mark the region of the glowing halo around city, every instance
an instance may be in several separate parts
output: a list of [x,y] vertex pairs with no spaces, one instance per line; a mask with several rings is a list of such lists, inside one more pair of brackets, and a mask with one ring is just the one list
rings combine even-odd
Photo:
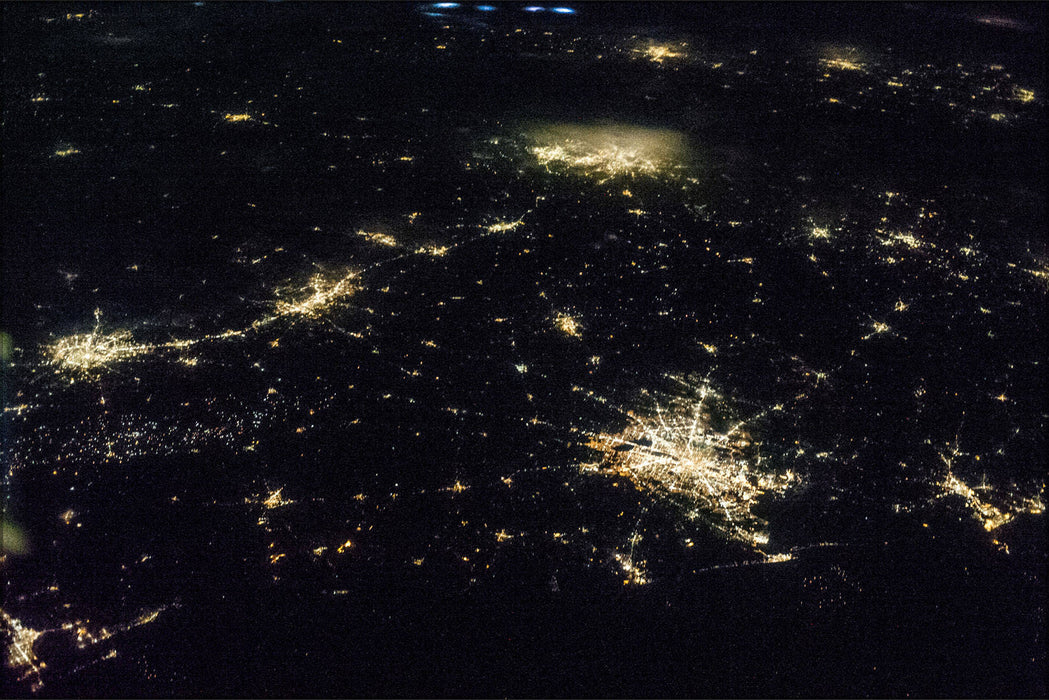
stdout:
[[526,137],[530,144],[528,151],[540,166],[551,172],[562,171],[604,181],[611,178],[668,177],[687,164],[689,153],[686,140],[680,132],[666,129],[655,129],[619,124],[599,125],[550,124],[537,126],[527,130]]

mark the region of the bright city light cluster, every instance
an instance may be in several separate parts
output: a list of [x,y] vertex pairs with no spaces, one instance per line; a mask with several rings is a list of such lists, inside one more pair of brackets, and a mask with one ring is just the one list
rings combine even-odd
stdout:
[[868,71],[868,64],[855,47],[828,46],[823,49],[820,63],[822,67],[831,69],[847,71]]
[[726,537],[760,548],[768,544],[767,522],[753,513],[753,508],[764,494],[782,495],[798,478],[790,471],[780,474],[759,469],[760,457],[742,422],[723,433],[714,428],[714,410],[720,408],[718,397],[706,384],[701,384],[682,396],[672,396],[641,411],[627,413],[632,422],[620,433],[595,435],[588,445],[603,454],[597,468],[630,480],[639,490],[658,498],[681,499],[694,517],[700,518]]
[[1035,92],[1031,90],[1019,87],[1015,87],[1013,91],[1013,98],[1017,101],[1024,103],[1029,103],[1034,101],[1035,97]]
[[314,275],[311,279],[307,287],[297,292],[297,296],[302,295],[297,301],[287,301],[281,300],[276,303],[274,309],[278,317],[296,316],[315,318],[331,308],[335,304],[352,295],[356,290],[351,281],[356,277],[356,273],[350,273],[333,281],[320,274]]
[[965,503],[975,518],[981,522],[985,530],[992,531],[1011,521],[1018,513],[1040,514],[1044,512],[1044,503],[1037,497],[1024,499],[1014,507],[1003,510],[980,497],[976,490],[964,483],[952,472],[948,472],[939,485],[942,490],[940,497],[951,495],[957,495],[964,499]]
[[485,230],[490,233],[500,233],[514,230],[524,223],[523,219],[518,219],[513,221],[499,221],[485,227]]
[[582,334],[582,325],[578,317],[569,313],[561,312],[554,317],[554,325],[559,331],[571,337],[579,338]]
[[449,246],[442,246],[434,244],[430,244],[428,245],[420,246],[414,250],[414,254],[427,255],[433,257],[441,257],[445,255],[449,252],[450,248]]
[[43,685],[40,674],[43,663],[37,657],[33,650],[34,642],[41,636],[42,632],[27,627],[0,608],[0,616],[5,634],[8,638],[7,649],[7,666],[18,674],[17,678],[19,682],[29,682],[29,688],[34,693],[40,689]]
[[687,45],[682,43],[680,44],[658,43],[654,41],[650,41],[644,48],[635,49],[636,52],[653,63],[661,64],[670,59],[684,58],[688,56],[686,49]]
[[[352,295],[356,289],[352,282],[357,273],[350,273],[333,280],[319,274],[313,276],[307,286],[294,292],[295,301],[280,299],[273,306],[274,314],[257,320],[246,328],[226,330],[216,334],[159,343],[147,343],[135,342],[130,331],[123,329],[107,333],[102,331],[101,310],[95,311],[95,326],[91,332],[67,336],[45,347],[44,352],[48,362],[59,370],[79,375],[95,375],[101,370],[132,359],[164,351],[184,349],[206,342],[244,336],[268,325],[281,318],[294,317],[317,318],[336,304]],[[184,358],[184,363],[190,366],[196,363],[194,358]]]
[[[141,611],[132,621],[111,627],[100,627],[91,624],[91,620],[78,620],[66,622],[59,627],[38,630],[27,627],[0,608],[0,627],[7,638],[6,650],[8,667],[19,674],[17,678],[19,682],[26,682],[31,692],[36,693],[44,686],[42,671],[47,668],[47,663],[38,658],[34,650],[34,643],[45,634],[68,634],[72,636],[77,649],[82,650],[106,641],[119,634],[152,623],[170,607],[180,607],[176,601],[172,606],[166,605]],[[114,658],[118,653],[114,648],[97,659],[106,660]]]
[[673,131],[626,126],[582,126],[558,125],[535,129],[529,135],[534,144],[528,150],[544,168],[550,171],[560,167],[574,173],[605,180],[611,177],[667,176],[674,167],[683,166],[686,155],[686,145],[683,135]]
[[392,236],[387,234],[376,232],[367,232],[362,230],[357,232],[357,235],[366,240],[372,243],[389,247],[397,247],[399,244],[397,240]]
[[91,333],[75,334],[61,339],[44,349],[50,363],[61,370],[90,374],[101,368],[161,350],[182,348],[197,344],[198,340],[173,341],[161,344],[136,343],[128,330],[120,330],[109,333],[102,332],[101,311],[95,310],[95,325]]
[[843,70],[857,71],[865,69],[863,65],[844,58],[837,58],[835,59],[826,60],[822,63],[828,67]]
[[149,352],[151,347],[131,342],[131,333],[125,330],[105,334],[100,331],[100,326],[96,323],[95,329],[89,333],[69,336],[50,346],[50,353],[54,362],[66,368],[81,370],[89,370],[108,364],[121,361]]

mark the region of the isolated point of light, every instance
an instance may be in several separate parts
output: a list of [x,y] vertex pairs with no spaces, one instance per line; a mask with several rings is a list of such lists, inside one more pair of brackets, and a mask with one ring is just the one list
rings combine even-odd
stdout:
[[539,12],[544,10],[546,8],[539,6],[528,6],[522,9],[527,12]]
[[574,14],[575,12],[574,8],[562,7],[555,7],[557,8],[552,8],[552,12],[556,13],[565,14]]
[[434,3],[433,7],[437,8],[446,9],[453,9],[459,7],[459,3],[453,2],[440,2],[438,3]]
[[488,12],[497,10],[496,6],[488,5],[479,5],[474,8],[478,11]]

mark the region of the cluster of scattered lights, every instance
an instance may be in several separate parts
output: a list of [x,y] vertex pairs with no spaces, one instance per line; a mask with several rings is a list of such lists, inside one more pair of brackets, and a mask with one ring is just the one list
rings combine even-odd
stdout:
[[635,561],[631,554],[624,554],[621,552],[614,552],[613,558],[624,576],[622,582],[624,586],[629,585],[640,586],[648,584],[651,580],[646,573],[644,566],[644,562]]
[[1035,92],[1031,90],[1019,87],[1014,87],[1013,92],[1013,99],[1022,103],[1029,103],[1035,100]]
[[394,237],[384,233],[372,232],[367,232],[362,230],[357,232],[357,235],[372,243],[390,247],[396,247],[399,245],[398,241]]
[[1044,512],[1044,504],[1037,496],[1024,499],[1013,508],[1006,510],[1001,509],[981,498],[976,490],[966,484],[949,470],[939,485],[941,490],[940,497],[951,495],[960,496],[975,518],[981,522],[985,530],[989,532],[995,530],[1009,522],[1019,513],[1040,514]]
[[844,70],[856,71],[865,69],[864,68],[863,64],[854,62],[846,59],[842,59],[823,60],[823,64],[829,67]]
[[283,496],[283,488],[279,488],[268,493],[265,498],[252,500],[253,499],[246,499],[246,502],[260,502],[266,509],[273,510],[285,506],[295,504],[294,500],[288,499]]
[[554,326],[561,332],[570,337],[579,338],[582,336],[582,324],[577,316],[564,312],[560,312],[554,316]]
[[1013,518],[1013,514],[1004,512],[979,498],[975,491],[959,479],[952,473],[948,473],[940,485],[945,494],[949,493],[958,495],[964,498],[967,506],[971,509],[973,513],[983,524],[984,528],[988,531],[994,530],[1008,522]]
[[[165,351],[186,349],[205,342],[240,337],[269,325],[278,319],[292,317],[317,318],[354,293],[357,288],[352,284],[357,274],[352,272],[332,281],[319,274],[313,276],[306,287],[296,291],[297,301],[279,299],[274,305],[274,314],[254,321],[248,328],[226,330],[216,334],[159,343],[146,343],[134,342],[131,332],[123,329],[107,333],[102,331],[101,310],[95,311],[95,325],[92,332],[67,336],[45,347],[44,351],[48,362],[59,370],[79,375],[94,376],[101,370],[132,359]],[[182,356],[181,361],[188,366],[196,365],[196,358]]]
[[90,19],[96,17],[96,12],[93,10],[86,13],[68,13],[63,16],[55,17],[48,17],[42,18],[42,21],[46,23],[51,23],[63,20],[69,22],[75,21],[79,22],[86,18]]
[[[132,359],[165,351],[182,350],[205,342],[245,336],[270,325],[279,319],[298,318],[316,319],[355,293],[358,272],[348,272],[336,278],[320,274],[314,275],[305,287],[296,289],[289,294],[294,300],[280,298],[287,290],[278,290],[272,314],[253,321],[248,327],[223,331],[216,334],[159,343],[136,342],[131,332],[125,329],[103,333],[100,310],[95,311],[95,326],[91,332],[66,336],[43,348],[47,361],[59,371],[77,375],[94,377],[103,370]],[[525,223],[523,217],[513,220],[501,220],[482,227],[483,235],[513,231]],[[356,234],[369,242],[388,247],[400,247],[400,243],[389,234],[359,230]],[[431,243],[416,247],[411,253],[433,257],[444,257],[455,247]],[[178,360],[188,366],[195,366],[199,360],[194,357],[183,355]],[[411,221],[418,216],[417,212],[410,215]]]
[[[704,386],[697,397],[674,397],[639,414],[629,414],[631,422],[621,433],[594,435],[589,445],[603,456],[596,468],[627,479],[644,493],[686,502],[694,514],[728,537],[760,548],[768,543],[767,524],[751,510],[762,494],[782,495],[796,480],[792,473],[778,474],[759,471],[760,458],[741,427],[719,433],[710,420],[712,393]],[[641,129],[606,127],[561,127],[537,132],[531,152],[548,171],[557,168],[604,178],[617,175],[656,176],[681,163],[682,143],[678,135]],[[156,344],[136,343],[127,329],[103,334],[98,312],[93,332],[64,338],[48,348],[53,363],[65,369],[88,372],[155,351],[185,348],[209,339],[240,336],[282,317],[316,318],[354,293],[353,274],[334,280],[318,275],[306,287],[288,295],[298,301],[277,300],[273,315],[259,320],[248,328],[195,339]],[[1027,499],[1021,509],[1003,509],[991,504],[949,471],[941,482],[942,496],[959,495],[987,531],[996,530],[1021,512],[1041,513],[1045,508],[1039,499]],[[8,664],[38,681],[43,664],[32,654],[33,643],[42,633],[23,626],[0,610],[10,640]],[[630,554],[612,554],[624,576],[624,584],[641,585],[649,581],[642,561],[635,561],[632,548]],[[654,44],[635,51],[656,64],[686,56],[684,45]],[[879,233],[882,245],[914,249],[937,246],[907,232]],[[581,337],[582,326],[577,316],[560,312],[552,319],[555,328],[569,337]],[[278,489],[249,500],[270,510],[293,503]],[[105,628],[93,635],[84,624],[74,625],[79,645],[93,644],[112,635]],[[841,57],[822,60],[823,66],[848,71],[865,71],[865,63]],[[398,248],[398,240],[387,234],[358,231],[358,235],[374,244]],[[489,234],[515,230],[524,222],[519,219],[480,227]],[[413,249],[416,254],[443,256],[450,250],[448,246],[426,245]],[[1014,87],[1011,99],[1025,104],[1034,100],[1034,91]],[[833,238],[829,227],[812,226],[810,239],[825,240]],[[226,113],[221,119],[231,123],[254,121],[253,115]],[[888,323],[872,320],[872,335],[891,332]],[[133,625],[151,623],[160,611],[141,614]],[[1049,279],[1049,266],[1025,271],[1042,279]],[[59,158],[81,152],[69,145],[53,152]],[[493,534],[501,544],[516,536],[503,529]],[[791,554],[765,555],[767,562],[788,561]],[[445,490],[458,494],[470,488],[457,481]],[[355,545],[348,539],[336,549],[341,554]],[[458,7],[458,3],[439,3],[434,6],[444,9]],[[894,310],[904,312],[908,306],[900,299]],[[704,343],[707,352],[715,356],[718,347]],[[77,515],[70,509],[62,518],[69,522]],[[196,358],[183,356],[180,361],[194,365]],[[894,80],[887,83],[890,87],[903,87],[904,83]],[[329,547],[317,547],[313,551],[318,557]],[[476,6],[477,10],[492,11],[494,6]],[[517,371],[527,373],[527,365],[521,363]],[[540,11],[546,8],[530,6],[525,11]],[[593,356],[590,363],[597,366],[601,357]],[[567,8],[552,8],[551,12],[572,11]],[[419,216],[418,212],[408,215],[411,223]],[[286,555],[274,554],[271,563]],[[25,405],[4,410],[26,409]]]
[[922,248],[927,246],[935,248],[935,244],[925,241],[909,232],[896,231],[885,235],[879,239],[882,245],[889,247],[897,245],[901,245],[914,250]]
[[[863,340],[867,340],[874,336],[889,333],[892,329],[888,324],[882,321],[873,320],[870,325],[871,331],[867,335],[863,336]],[[905,303],[901,309],[899,305],[899,301],[894,308],[899,311],[905,310],[906,306]]]
[[499,221],[485,227],[485,230],[489,233],[500,233],[514,230],[524,223],[523,219],[518,219],[513,221]]
[[660,164],[645,157],[635,149],[623,148],[613,143],[594,151],[570,142],[565,144],[532,147],[531,151],[542,165],[547,166],[554,162],[587,171],[595,170],[602,173],[615,174],[656,174],[660,169]]
[[427,255],[433,257],[441,257],[447,254],[452,249],[448,246],[442,246],[435,244],[431,244],[418,247],[413,251],[417,254]]
[[[89,626],[90,620],[79,620],[63,623],[59,628],[37,630],[24,626],[21,621],[12,617],[5,611],[0,608],[0,621],[7,638],[7,666],[20,674],[17,678],[19,682],[27,682],[31,692],[35,693],[43,687],[42,671],[47,668],[47,664],[36,656],[33,648],[36,641],[45,634],[66,632],[75,635],[75,642],[78,649],[82,650],[105,641],[120,633],[152,623],[171,606],[166,605],[153,609],[143,611],[128,623],[118,625],[112,629],[101,627],[93,631]],[[100,659],[111,659],[117,656],[116,649],[111,649]],[[180,607],[177,601],[173,607]]]
[[307,295],[297,301],[279,301],[274,305],[275,312],[278,317],[296,317],[315,318],[328,311],[335,304],[352,295],[357,290],[352,282],[356,277],[356,273],[350,273],[333,281],[320,274],[314,275],[305,291]]
[[832,237],[829,227],[814,226],[809,235],[810,239],[815,240],[830,240]]
[[661,64],[670,59],[686,58],[688,55],[686,51],[687,44],[671,44],[650,42],[643,48],[635,49],[635,52],[654,63]]
[[[955,460],[964,454],[959,448],[957,440],[948,444],[946,450],[938,450],[937,452],[945,468],[944,476],[937,484],[939,491],[935,497],[960,496],[975,519],[981,522],[986,531],[991,532],[1013,520],[1017,514],[1026,513],[1037,515],[1044,513],[1045,506],[1039,495],[1023,497],[1012,496],[997,499],[1000,505],[995,505],[979,495],[977,491],[994,492],[993,488],[985,483],[974,488],[969,486],[956,475],[954,467]],[[1043,481],[1041,488],[1044,492],[1045,485]],[[979,461],[979,454],[973,458]],[[1005,400],[1004,394],[998,398]]]

